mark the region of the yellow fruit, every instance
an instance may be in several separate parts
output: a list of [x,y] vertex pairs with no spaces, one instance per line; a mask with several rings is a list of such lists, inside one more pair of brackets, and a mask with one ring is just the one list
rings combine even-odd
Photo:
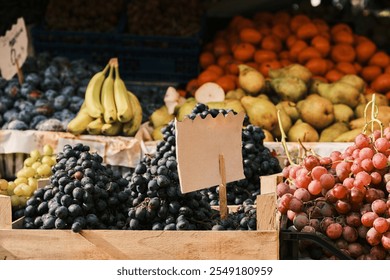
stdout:
[[7,190],[8,184],[8,182],[4,179],[0,179],[0,190]]
[[18,185],[22,183],[27,183],[28,181],[26,177],[19,177],[14,180],[15,185]]
[[51,156],[53,153],[54,152],[52,147],[50,145],[46,144],[45,146],[44,144],[43,151],[43,155],[46,156]]

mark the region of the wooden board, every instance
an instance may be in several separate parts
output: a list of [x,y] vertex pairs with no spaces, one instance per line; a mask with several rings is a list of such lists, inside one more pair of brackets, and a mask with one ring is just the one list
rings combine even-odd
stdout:
[[[71,260],[80,260],[87,259],[91,260],[126,259],[167,260],[181,259],[185,260],[232,259],[274,260],[279,258],[279,220],[276,214],[276,197],[274,192],[257,196],[257,215],[258,223],[256,231],[141,231],[119,230],[83,230],[79,233],[74,233],[70,230],[36,230],[20,229],[21,220],[13,222],[11,227],[11,210],[10,198],[6,196],[0,196],[0,259]],[[268,178],[270,183],[278,181]],[[269,188],[275,189],[275,185]]]
[[84,230],[80,234],[74,233],[69,230],[39,230],[13,229],[11,230],[0,230],[0,259],[45,259],[58,260],[69,259],[73,260],[88,259],[141,259],[152,260],[191,259],[195,260],[210,259],[278,259],[278,233],[274,231],[136,231],[114,230]]

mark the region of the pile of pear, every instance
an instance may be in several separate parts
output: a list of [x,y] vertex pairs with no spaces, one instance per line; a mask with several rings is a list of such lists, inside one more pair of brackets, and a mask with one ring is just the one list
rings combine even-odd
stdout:
[[[363,79],[356,75],[346,75],[336,82],[330,83],[316,79],[306,67],[298,64],[292,64],[283,68],[269,70],[269,77],[265,78],[259,71],[246,65],[239,65],[238,89],[224,93],[224,100],[219,99],[221,94],[217,94],[217,102],[195,96],[189,98],[177,105],[171,113],[166,106],[161,107],[150,116],[150,122],[155,129],[152,136],[157,140],[162,138],[160,129],[176,117],[179,121],[188,115],[198,102],[207,104],[210,108],[225,109],[231,109],[237,112],[244,111],[248,116],[251,124],[261,127],[266,135],[265,141],[280,141],[282,136],[281,126],[288,142],[351,142],[365,127],[367,120],[364,116],[365,107],[372,99],[372,94],[366,94],[366,85]],[[375,100],[378,110],[377,118],[386,126],[390,124],[390,109],[387,98],[382,94],[375,94]],[[214,89],[210,88],[211,83],[207,83],[210,91],[219,92],[218,85],[214,84]],[[371,105],[366,112],[367,116],[371,117]],[[376,122],[373,129],[380,128]],[[205,97],[214,96],[211,93]]]

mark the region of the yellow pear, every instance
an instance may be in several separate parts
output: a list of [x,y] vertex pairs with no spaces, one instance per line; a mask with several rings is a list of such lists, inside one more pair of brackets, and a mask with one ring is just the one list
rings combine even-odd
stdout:
[[298,119],[290,129],[287,135],[288,141],[293,142],[298,142],[298,140],[302,141],[303,142],[316,142],[320,139],[318,133],[315,128],[314,128],[310,125],[309,124],[304,122],[300,119]]
[[267,100],[250,96],[246,96],[241,99],[242,104],[245,109],[250,121],[252,124],[271,131],[278,125],[277,112],[275,105],[271,102]]
[[343,122],[337,122],[333,124],[321,131],[320,135],[319,142],[332,142],[340,135],[350,130],[347,123]]
[[149,120],[153,127],[157,127],[165,125],[169,123],[174,117],[174,115],[169,114],[167,106],[163,105],[163,106],[154,111],[150,117]]
[[253,68],[244,64],[240,64],[239,66],[238,64],[239,71],[238,82],[240,87],[246,92],[251,95],[257,95],[263,87],[265,82],[264,77],[260,72]]

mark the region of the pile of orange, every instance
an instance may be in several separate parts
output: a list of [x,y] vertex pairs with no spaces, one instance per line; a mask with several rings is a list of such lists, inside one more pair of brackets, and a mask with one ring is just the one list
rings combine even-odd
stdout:
[[191,93],[198,87],[207,82],[217,82],[226,92],[237,88],[238,64],[246,64],[260,71],[264,76],[268,78],[268,71],[286,66],[292,63],[298,63],[305,66],[313,73],[314,77],[327,82],[334,82],[347,74],[355,74],[363,78],[367,84],[367,93],[376,92],[386,94],[390,100],[390,57],[386,52],[379,50],[373,41],[366,37],[354,33],[349,25],[342,23],[331,26],[321,19],[317,18],[313,19],[303,14],[293,15],[285,11],[280,11],[275,13],[265,12],[259,12],[251,19],[236,15],[230,22],[227,28],[218,32],[212,42],[206,44],[199,58],[200,65],[202,70],[198,77],[188,82],[186,90]]

